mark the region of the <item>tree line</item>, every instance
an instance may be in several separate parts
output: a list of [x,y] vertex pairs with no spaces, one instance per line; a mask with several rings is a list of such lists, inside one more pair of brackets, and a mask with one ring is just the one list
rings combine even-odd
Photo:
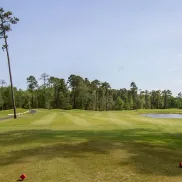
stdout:
[[[42,84],[38,85],[37,79],[32,75],[27,78],[27,90],[18,89],[14,86],[15,99],[17,108],[24,108],[28,109],[35,108],[58,109],[63,109],[67,110],[72,109],[79,109],[100,111],[117,110],[124,110],[147,109],[159,109],[178,108],[182,108],[182,93],[180,92],[177,97],[173,97],[171,90],[153,90],[151,91],[138,89],[138,88],[135,82],[132,82],[129,89],[124,88],[120,89],[113,89],[108,82],[102,82],[96,79],[96,80],[91,81],[87,78],[84,78],[78,75],[71,74],[66,82],[65,79],[49,76],[45,72],[41,76]],[[10,86],[8,86],[4,80],[1,80],[0,97],[0,110],[12,108],[12,101],[10,91]]]
[[[78,75],[71,74],[66,82],[63,78],[52,77],[54,76],[48,76],[45,72],[41,76],[42,84],[38,85],[37,79],[32,75],[27,78],[27,89],[25,90],[14,88],[15,97],[16,103],[16,108],[24,108],[28,109],[33,108],[60,109],[79,109],[99,111],[118,110],[124,110],[147,109],[159,109],[178,108],[182,108],[182,93],[180,92],[177,97],[173,97],[171,90],[154,90],[150,91],[146,90],[139,90],[135,82],[130,83],[130,89],[123,88],[121,89],[113,89],[108,82],[102,82],[96,79],[96,80],[91,81],[87,78],[84,78]],[[12,108],[12,101],[10,91],[10,86],[6,86],[5,80],[1,80],[0,97],[0,110]]]

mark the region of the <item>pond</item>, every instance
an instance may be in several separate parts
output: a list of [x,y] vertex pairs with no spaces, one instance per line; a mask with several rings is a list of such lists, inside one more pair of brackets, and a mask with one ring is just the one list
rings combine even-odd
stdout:
[[182,114],[142,114],[142,116],[144,116],[154,118],[182,118]]

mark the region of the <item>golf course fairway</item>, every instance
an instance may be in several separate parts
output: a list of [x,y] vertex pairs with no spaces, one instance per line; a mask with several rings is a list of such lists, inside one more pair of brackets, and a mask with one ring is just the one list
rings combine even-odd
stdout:
[[22,115],[15,120],[14,119],[2,120],[0,124],[0,181],[5,182],[10,182],[17,181],[23,172],[27,175],[26,181],[33,182],[122,182],[150,182],[178,182],[182,181],[182,168],[177,167],[182,160],[182,119],[157,119],[141,116],[140,113],[180,113],[180,109],[166,110],[149,110],[127,111],[106,111],[108,112],[73,110],[68,111],[60,110],[48,110],[38,109],[35,114],[28,114]]

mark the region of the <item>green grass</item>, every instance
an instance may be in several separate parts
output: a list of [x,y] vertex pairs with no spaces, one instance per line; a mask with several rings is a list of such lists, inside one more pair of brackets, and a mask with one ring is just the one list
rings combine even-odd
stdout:
[[[68,182],[111,182],[128,181],[132,182],[137,181],[142,182],[146,181],[157,182],[161,181],[170,182],[175,182],[182,181],[182,169],[178,168],[178,164],[182,159],[182,153],[181,149],[182,143],[182,119],[154,119],[141,116],[140,113],[153,112],[148,110],[114,112],[100,112],[73,110],[69,111],[55,110],[39,110],[35,115],[24,115],[16,120],[11,119],[6,121],[0,122],[0,181],[12,182],[17,180],[21,173],[26,173],[28,177],[26,181],[34,182],[55,182],[59,181]],[[169,111],[159,110],[154,111],[158,113],[179,113],[180,110],[167,110]]]
[[140,113],[144,113],[142,114],[149,113],[153,113],[164,114],[168,113],[171,114],[169,113],[173,114],[171,113],[176,114],[182,114],[182,109],[151,109],[153,110],[149,109],[142,109],[137,111]]
[[[1,109],[0,114],[0,118],[8,116],[8,114],[13,114],[13,109],[9,110],[4,110],[2,111]],[[27,109],[25,109],[17,108],[17,113],[21,113],[27,111]]]

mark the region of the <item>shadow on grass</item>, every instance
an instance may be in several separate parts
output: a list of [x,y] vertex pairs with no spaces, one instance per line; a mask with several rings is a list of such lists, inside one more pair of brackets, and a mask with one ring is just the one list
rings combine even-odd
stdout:
[[[182,175],[181,171],[178,167],[178,163],[180,162],[182,155],[181,147],[182,145],[182,133],[171,134],[169,133],[161,133],[157,130],[141,129],[128,129],[126,130],[89,131],[83,130],[64,131],[44,130],[25,130],[4,132],[0,134],[0,148],[8,147],[10,152],[3,154],[0,153],[0,165],[2,166],[10,164],[26,162],[26,158],[35,157],[43,160],[47,160],[55,158],[71,158],[75,157],[80,158],[85,158],[92,154],[95,155],[110,155],[114,151],[119,151],[126,150],[130,157],[124,160],[120,154],[120,153],[117,154],[121,161],[115,163],[121,166],[131,166],[135,168],[136,172],[148,174],[172,176]],[[30,142],[32,144],[45,144],[41,147],[37,145],[29,147]],[[11,145],[15,145],[17,146],[15,151],[11,151]],[[17,149],[21,146],[27,146],[27,149]]]

